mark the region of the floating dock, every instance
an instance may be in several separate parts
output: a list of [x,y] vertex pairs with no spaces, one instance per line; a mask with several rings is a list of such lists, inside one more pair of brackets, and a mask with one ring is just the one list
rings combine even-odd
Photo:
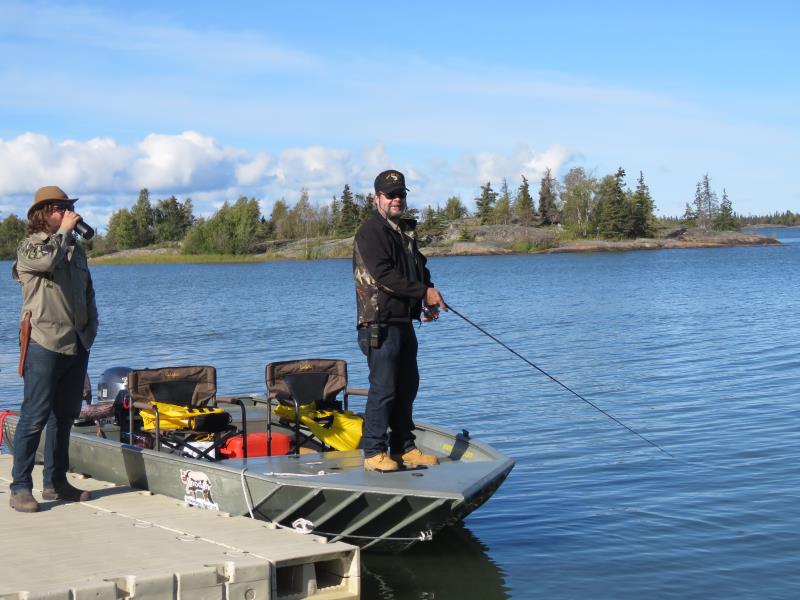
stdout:
[[[70,483],[93,492],[93,499],[85,503],[43,502],[41,513],[21,514],[9,507],[9,489],[12,460],[9,455],[0,455],[0,536],[3,556],[0,560],[0,600],[113,600],[127,598],[151,600],[198,599],[243,600],[355,599],[360,597],[360,549],[342,542],[328,543],[323,537],[279,529],[266,522],[185,506],[182,501],[92,479],[82,479],[70,474]],[[34,483],[41,482],[41,466],[34,470]],[[34,496],[41,501],[41,489],[34,489]]]

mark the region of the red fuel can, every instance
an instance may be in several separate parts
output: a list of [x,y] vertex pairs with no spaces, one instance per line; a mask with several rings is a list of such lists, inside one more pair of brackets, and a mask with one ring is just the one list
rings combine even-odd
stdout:
[[[248,457],[255,457],[268,456],[267,447],[268,434],[265,432],[253,432],[247,434],[247,445]],[[220,454],[226,458],[244,458],[243,445],[243,436],[235,436],[227,441],[225,445],[220,449]],[[291,447],[290,436],[282,433],[272,432],[272,438],[271,451],[272,455],[284,455],[289,453]]]

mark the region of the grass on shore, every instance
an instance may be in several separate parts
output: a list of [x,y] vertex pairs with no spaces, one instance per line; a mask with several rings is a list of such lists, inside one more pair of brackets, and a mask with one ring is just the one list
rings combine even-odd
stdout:
[[263,254],[251,255],[211,254],[198,254],[194,255],[165,253],[161,254],[143,254],[124,256],[103,256],[90,259],[91,265],[125,265],[148,264],[182,264],[247,263],[268,262],[287,259]]

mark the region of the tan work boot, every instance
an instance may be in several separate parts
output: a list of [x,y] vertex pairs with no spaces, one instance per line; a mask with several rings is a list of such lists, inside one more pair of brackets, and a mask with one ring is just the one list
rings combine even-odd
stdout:
[[393,454],[391,458],[407,467],[415,468],[413,467],[437,465],[439,462],[437,456],[422,453],[418,448],[413,448],[402,454]]
[[44,487],[42,496],[46,500],[61,500],[71,502],[81,502],[91,500],[91,492],[76,488],[67,482],[60,484],[56,484],[52,487]]
[[388,456],[384,451],[374,456],[364,459],[364,469],[368,471],[377,471],[386,472],[399,470],[400,465]]
[[28,490],[10,493],[10,506],[14,509],[20,512],[31,513],[40,511],[40,506],[37,500],[33,497],[32,492]]

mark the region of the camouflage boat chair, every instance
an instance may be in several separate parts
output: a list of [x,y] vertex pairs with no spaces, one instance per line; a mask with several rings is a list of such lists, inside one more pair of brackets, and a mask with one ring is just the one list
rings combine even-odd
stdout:
[[177,366],[152,369],[133,370],[128,374],[130,430],[133,431],[134,411],[138,410],[142,423],[141,431],[153,433],[155,449],[160,451],[163,447],[173,452],[211,460],[218,460],[222,457],[219,451],[233,436],[244,435],[243,448],[246,457],[246,418],[244,405],[236,397],[228,401],[232,404],[238,404],[242,411],[242,430],[231,425],[231,414],[216,406],[218,402],[225,402],[217,399],[216,369],[211,366]]
[[[315,358],[274,362],[266,365],[265,376],[268,403],[271,409],[294,433],[294,452],[299,454],[301,447],[309,441],[315,449],[324,450],[332,449],[341,450],[355,449],[360,441],[362,426],[361,418],[348,410],[348,398],[352,393],[361,394],[361,390],[348,390],[347,365],[345,360]],[[268,419],[268,437],[271,433],[272,419]],[[342,400],[336,399],[341,392]]]

